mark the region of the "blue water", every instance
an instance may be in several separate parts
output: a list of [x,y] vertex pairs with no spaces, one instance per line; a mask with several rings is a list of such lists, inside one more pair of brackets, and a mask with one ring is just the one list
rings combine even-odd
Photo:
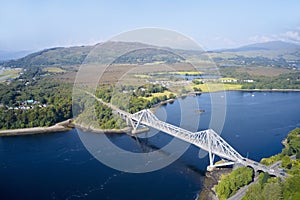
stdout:
[[[195,199],[203,184],[203,178],[208,160],[207,156],[201,160],[198,156],[199,149],[192,145],[177,161],[165,168],[154,172],[135,174],[118,171],[105,166],[92,156],[85,148],[80,139],[76,130],[63,133],[46,134],[27,136],[5,137],[0,138],[0,199],[139,199]],[[243,155],[255,160],[280,152],[282,147],[280,143],[289,131],[300,125],[300,93],[264,92],[226,92],[227,108],[225,124],[221,136]],[[198,108],[190,107],[191,119],[198,114],[193,110],[204,109],[205,113],[201,114],[198,130],[208,129],[211,111],[210,94],[202,94],[202,95],[178,100],[161,108],[157,112],[165,112],[169,123],[179,124],[181,111],[179,106],[185,104],[189,105],[189,101],[196,100],[200,103]],[[169,142],[173,138],[163,133],[159,133],[151,137],[142,139],[138,142],[129,136],[117,134],[107,135],[111,141],[121,148],[135,152],[153,151]],[[94,133],[86,133],[88,138]],[[164,152],[167,154],[172,152]]]
[[210,74],[204,75],[178,75],[174,74],[170,75],[166,74],[168,75],[165,75],[165,77],[172,77],[184,79],[188,80],[199,79],[218,79],[223,77],[219,75],[208,75]]

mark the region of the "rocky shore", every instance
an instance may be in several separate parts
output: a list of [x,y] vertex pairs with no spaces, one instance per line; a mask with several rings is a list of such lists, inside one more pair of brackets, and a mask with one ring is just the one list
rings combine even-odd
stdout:
[[218,168],[211,172],[206,172],[206,177],[205,175],[204,181],[203,188],[198,198],[198,200],[218,200],[218,199],[213,189],[215,185],[217,185],[222,175],[229,174],[232,170],[232,168]]

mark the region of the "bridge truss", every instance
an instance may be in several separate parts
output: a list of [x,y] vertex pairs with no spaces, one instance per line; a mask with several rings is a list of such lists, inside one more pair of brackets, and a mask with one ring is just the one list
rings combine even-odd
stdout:
[[[209,165],[206,169],[211,170],[218,167],[236,164],[240,164],[246,166],[252,167],[256,171],[261,171],[266,172],[272,175],[280,177],[286,177],[287,175],[282,173],[279,169],[274,169],[261,164],[249,159],[242,156],[232,147],[219,135],[212,129],[209,129],[197,132],[192,132],[187,130],[168,123],[164,122],[160,120],[148,109],[142,110],[136,113],[132,114],[122,110],[111,104],[112,103],[107,103],[91,94],[90,94],[100,102],[113,109],[114,113],[118,115],[125,120],[128,125],[131,125],[134,131],[140,126],[138,125],[143,125],[151,127],[166,133],[170,135],[192,144],[208,152],[209,156]],[[223,159],[223,162],[218,164],[214,164],[215,155],[216,155]]]

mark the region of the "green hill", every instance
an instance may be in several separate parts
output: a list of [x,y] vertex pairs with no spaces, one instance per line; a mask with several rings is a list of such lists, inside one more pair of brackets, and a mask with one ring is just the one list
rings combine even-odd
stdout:
[[[3,65],[6,67],[12,67],[25,68],[34,66],[35,67],[43,67],[67,65],[79,65],[83,63],[102,63],[111,62],[112,58],[118,57],[117,58],[114,63],[135,64],[143,64],[147,63],[164,61],[166,62],[173,63],[183,61],[184,59],[168,50],[158,47],[140,43],[132,42],[108,42],[106,43],[102,43],[91,46],[62,47],[60,47],[47,49],[31,54],[22,58],[6,62]],[[129,52],[132,48],[135,51]],[[127,54],[122,55],[125,51]]]
[[[4,62],[2,65],[5,67],[18,67],[22,68],[33,67],[66,66],[75,65],[79,65],[83,63],[106,63],[141,64],[161,62],[172,63],[182,62],[186,60],[200,63],[211,57],[218,66],[238,66],[242,67],[261,66],[291,68],[300,66],[300,46],[295,44],[277,41],[273,42],[253,44],[242,47],[236,49],[232,49],[206,52],[193,50],[181,50],[155,46],[136,42],[112,42],[101,43],[91,46],[59,47],[47,49],[31,54],[19,59]],[[133,50],[132,53],[128,51]],[[121,55],[125,52],[125,55]]]

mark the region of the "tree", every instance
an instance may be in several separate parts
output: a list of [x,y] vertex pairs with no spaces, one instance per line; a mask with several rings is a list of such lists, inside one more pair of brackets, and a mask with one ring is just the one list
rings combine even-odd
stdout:
[[267,173],[263,172],[264,173],[260,173],[259,176],[259,184],[263,186],[263,185],[267,183],[267,182],[270,177],[271,176]]
[[173,93],[172,93],[170,94],[169,95],[169,99],[175,99],[176,97],[177,96]]
[[193,87],[194,92],[201,92],[202,91],[201,88]]
[[300,177],[299,175],[295,175],[292,177],[286,178],[286,179],[283,186],[283,198],[286,199],[296,199],[298,198],[295,198],[300,196],[299,192],[300,190]]
[[243,200],[262,200],[263,198],[261,185],[259,184],[254,184],[250,186],[249,186],[248,190],[245,195],[242,199]]
[[272,182],[267,184],[266,184],[264,188],[263,187],[262,195],[264,199],[265,200],[269,200],[282,199],[282,188],[280,184],[281,183],[276,182]]
[[291,167],[291,160],[289,156],[285,155],[282,159],[282,164],[281,164],[283,168],[290,169]]
[[197,79],[193,79],[192,82],[193,83],[196,85],[203,84],[203,82],[201,80]]
[[189,93],[189,90],[188,90],[184,88],[181,90],[182,95],[183,94],[185,94]]
[[221,180],[215,188],[217,194],[220,199],[225,199],[229,197],[233,194],[241,187],[248,184],[252,179],[253,174],[253,170],[249,168],[245,167],[241,167],[231,171],[233,172],[228,175],[224,176],[222,176]]

